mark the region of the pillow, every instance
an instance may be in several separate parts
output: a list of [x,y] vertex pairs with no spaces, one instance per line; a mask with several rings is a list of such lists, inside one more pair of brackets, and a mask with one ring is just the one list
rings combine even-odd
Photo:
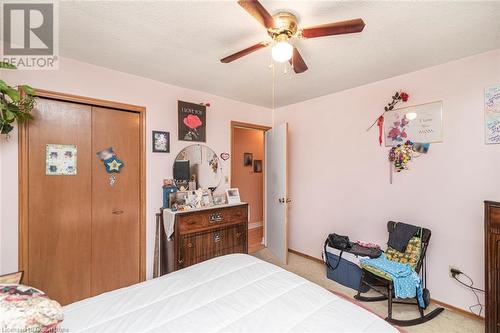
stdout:
[[27,286],[16,284],[0,284],[0,332],[55,332],[57,326],[63,319],[62,307],[55,301],[50,299],[40,290]]
[[2,275],[0,277],[0,284],[19,284],[21,281],[23,273],[24,272],[20,271],[18,272]]
[[388,260],[390,260],[405,264],[406,263],[410,265],[412,269],[415,269],[420,258],[422,247],[422,241],[420,237],[416,237],[411,238],[408,244],[404,253],[402,253],[390,247],[387,248],[386,252],[386,256]]

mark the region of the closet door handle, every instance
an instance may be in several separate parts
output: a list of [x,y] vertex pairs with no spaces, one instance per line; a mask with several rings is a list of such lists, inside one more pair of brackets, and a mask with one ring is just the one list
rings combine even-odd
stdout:
[[113,209],[112,212],[112,214],[119,215],[123,214],[124,212],[123,210],[119,209]]

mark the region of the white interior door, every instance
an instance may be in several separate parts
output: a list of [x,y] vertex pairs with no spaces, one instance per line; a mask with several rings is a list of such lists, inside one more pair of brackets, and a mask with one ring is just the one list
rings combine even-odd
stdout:
[[283,263],[287,264],[288,256],[288,235],[287,212],[287,204],[289,200],[287,196],[287,122],[276,126],[272,129],[267,131],[265,135],[265,159],[266,163],[265,178],[266,193],[265,230],[265,239],[266,245],[277,258]]

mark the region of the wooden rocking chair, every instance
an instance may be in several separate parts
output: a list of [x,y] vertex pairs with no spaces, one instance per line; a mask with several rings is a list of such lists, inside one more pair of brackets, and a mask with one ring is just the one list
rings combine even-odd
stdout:
[[[400,326],[410,326],[420,324],[429,321],[441,313],[444,309],[439,307],[424,315],[424,309],[419,306],[417,297],[409,300],[405,299],[396,299],[394,292],[394,285],[391,276],[387,273],[371,266],[362,264],[362,274],[357,294],[354,298],[361,301],[372,302],[388,300],[388,315],[385,320],[393,324]],[[419,227],[419,233],[410,240],[404,253],[399,252],[392,248],[388,247],[385,253],[387,259],[401,263],[407,263],[422,277],[423,295],[424,301],[426,308],[430,302],[430,293],[426,286],[426,270],[425,257],[431,234],[429,229]],[[408,320],[401,320],[392,318],[392,311],[393,303],[410,304],[415,304],[418,308],[421,317]],[[361,295],[362,289],[366,290],[363,285],[369,287],[383,296],[370,297]],[[396,222],[390,221],[387,225],[388,231],[392,232],[396,226]]]

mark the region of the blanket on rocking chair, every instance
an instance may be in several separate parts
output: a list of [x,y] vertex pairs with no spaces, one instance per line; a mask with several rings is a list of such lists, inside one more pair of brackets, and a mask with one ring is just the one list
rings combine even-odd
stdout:
[[396,298],[412,298],[416,296],[420,307],[425,308],[426,306],[423,297],[423,290],[420,276],[411,268],[409,264],[404,264],[393,261],[387,259],[384,252],[380,257],[373,259],[361,259],[361,264],[374,267],[375,268],[383,271],[390,275],[393,281],[395,294]]

